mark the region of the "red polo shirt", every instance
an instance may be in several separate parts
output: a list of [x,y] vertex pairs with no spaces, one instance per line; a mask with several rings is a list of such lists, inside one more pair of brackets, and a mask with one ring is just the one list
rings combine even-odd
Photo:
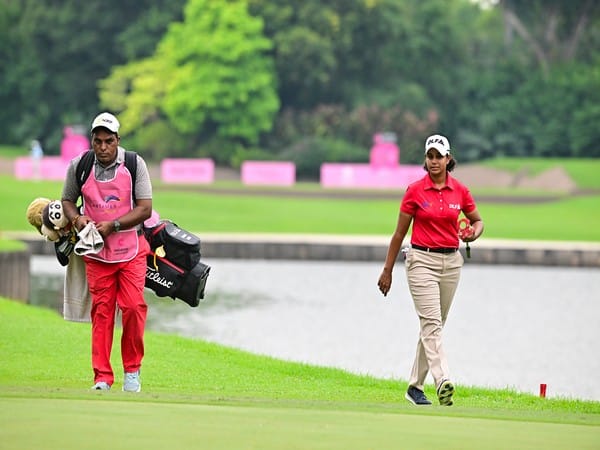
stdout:
[[457,223],[460,212],[470,213],[477,208],[469,189],[448,173],[445,186],[440,189],[436,189],[428,173],[421,179],[409,185],[402,200],[400,211],[413,216],[411,243],[430,248],[458,248],[459,244]]

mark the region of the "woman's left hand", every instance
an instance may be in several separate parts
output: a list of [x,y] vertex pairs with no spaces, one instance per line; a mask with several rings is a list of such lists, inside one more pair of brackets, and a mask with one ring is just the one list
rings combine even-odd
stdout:
[[474,228],[470,225],[469,224],[466,228],[460,229],[458,234],[460,239],[464,242],[471,242],[475,240],[474,232]]
[[463,218],[458,221],[458,237],[464,242],[470,242],[474,240],[474,229],[470,222],[468,218]]

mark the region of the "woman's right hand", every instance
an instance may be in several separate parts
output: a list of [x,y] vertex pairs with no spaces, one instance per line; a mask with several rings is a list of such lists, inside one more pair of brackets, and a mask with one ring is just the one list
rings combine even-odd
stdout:
[[378,281],[378,286],[383,295],[386,296],[389,291],[391,287],[392,279],[392,274],[390,270],[386,269],[384,269],[381,274]]

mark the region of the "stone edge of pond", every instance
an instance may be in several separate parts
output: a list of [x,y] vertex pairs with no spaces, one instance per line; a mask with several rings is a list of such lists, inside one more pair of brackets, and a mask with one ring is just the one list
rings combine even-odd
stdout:
[[[197,233],[201,240],[202,260],[213,258],[236,259],[269,259],[290,260],[359,261],[384,262],[390,236],[373,236],[290,234],[224,233]],[[588,242],[505,240],[481,239],[471,244],[471,258],[466,258],[466,249],[464,245],[459,249],[468,264],[530,265],[539,266],[600,267],[600,243]],[[54,255],[53,244],[45,241],[33,233],[13,233],[10,238],[21,240],[27,244],[30,253],[34,255]]]

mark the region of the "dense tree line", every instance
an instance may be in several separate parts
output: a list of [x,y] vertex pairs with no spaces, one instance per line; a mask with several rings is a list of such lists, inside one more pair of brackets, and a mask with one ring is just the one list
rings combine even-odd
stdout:
[[156,44],[172,21],[181,20],[184,0],[110,0],[82,2],[75,0],[0,0],[0,130],[3,143],[26,144],[33,138],[39,138],[48,150],[57,152],[63,124],[87,123],[99,109],[98,82],[109,75],[113,66],[126,63],[148,55],[154,51]]
[[102,107],[122,116],[124,139],[151,158],[170,156],[211,156],[221,164],[236,164],[247,158],[294,159],[302,168],[301,175],[313,175],[321,160],[366,160],[374,132],[395,132],[401,149],[401,162],[419,162],[423,136],[436,130],[449,135],[460,160],[473,160],[501,155],[600,156],[600,41],[600,8],[594,0],[500,0],[485,8],[468,0],[155,0],[86,2],[84,7],[75,0],[0,0],[0,126],[3,143],[26,144],[31,138],[41,139],[48,150],[57,149],[64,123],[86,123]]

